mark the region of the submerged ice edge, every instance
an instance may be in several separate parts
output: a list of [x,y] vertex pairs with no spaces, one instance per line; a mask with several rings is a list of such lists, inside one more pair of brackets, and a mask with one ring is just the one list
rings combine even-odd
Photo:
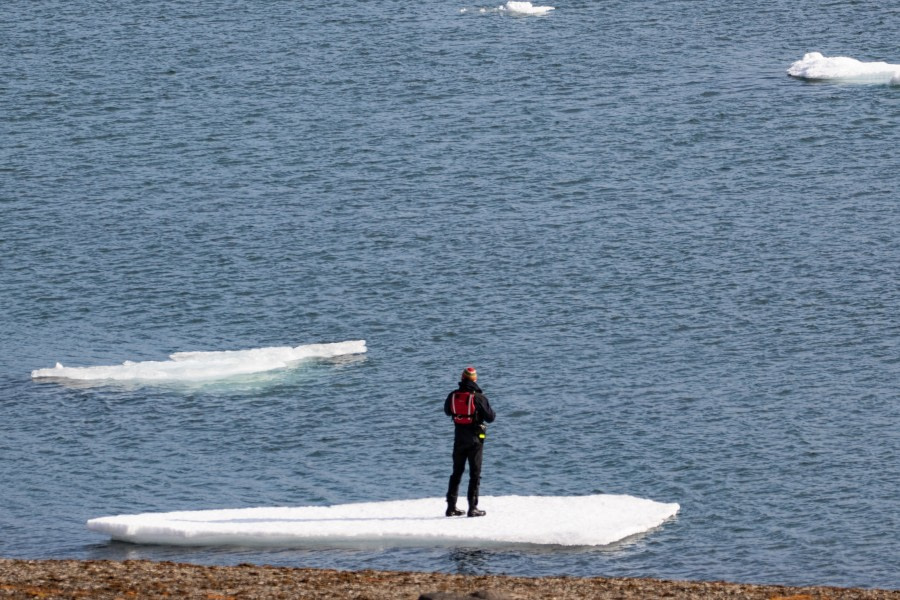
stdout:
[[59,363],[53,368],[38,369],[31,372],[32,379],[43,379],[47,378],[85,381],[100,380],[129,381],[203,381],[265,372],[289,367],[299,361],[315,358],[329,358],[345,355],[365,353],[367,349],[365,339],[333,343],[301,345],[294,347],[269,347],[231,351],[180,352],[170,355],[168,361],[144,361],[138,362],[126,361],[119,365],[80,367],[66,367]]
[[840,56],[836,57],[827,57],[818,52],[809,52],[804,55],[802,59],[794,62],[787,70],[787,74],[797,78],[818,81],[838,81],[868,83],[886,83],[892,85],[900,85],[900,64],[895,64],[884,62],[865,62],[849,57]]

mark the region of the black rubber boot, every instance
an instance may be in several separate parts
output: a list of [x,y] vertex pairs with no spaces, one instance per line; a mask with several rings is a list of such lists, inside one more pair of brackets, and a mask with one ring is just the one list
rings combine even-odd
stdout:
[[445,515],[448,517],[463,516],[464,512],[456,508],[456,496],[447,495],[447,509]]
[[485,511],[477,509],[478,499],[477,488],[474,490],[470,490],[467,495],[468,505],[469,507],[467,515],[469,517],[478,517],[486,515]]

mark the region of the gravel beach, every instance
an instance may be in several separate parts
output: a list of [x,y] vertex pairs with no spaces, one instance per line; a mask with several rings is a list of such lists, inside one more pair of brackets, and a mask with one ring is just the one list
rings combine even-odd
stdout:
[[583,599],[588,598],[625,600],[659,598],[684,599],[804,600],[846,599],[900,600],[900,590],[851,589],[828,587],[793,587],[712,582],[665,581],[631,578],[514,577],[495,575],[478,576],[412,572],[346,571],[259,566],[244,564],[230,567],[144,561],[101,561],[0,559],[0,599],[55,599],[86,598],[111,599],[178,598],[211,600],[246,599],[279,599],[456,600],[475,598],[491,600]]

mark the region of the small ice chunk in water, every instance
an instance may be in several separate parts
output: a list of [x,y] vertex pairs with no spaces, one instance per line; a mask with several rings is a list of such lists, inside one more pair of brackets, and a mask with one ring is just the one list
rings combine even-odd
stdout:
[[555,7],[549,6],[533,6],[530,1],[515,1],[509,0],[506,5],[500,7],[501,10],[505,9],[512,13],[527,15],[543,15],[555,9]]
[[849,57],[827,57],[818,52],[805,53],[802,59],[795,62],[788,68],[787,73],[791,76],[808,80],[853,82],[860,83],[895,83],[900,75],[900,65],[883,62],[865,62]]

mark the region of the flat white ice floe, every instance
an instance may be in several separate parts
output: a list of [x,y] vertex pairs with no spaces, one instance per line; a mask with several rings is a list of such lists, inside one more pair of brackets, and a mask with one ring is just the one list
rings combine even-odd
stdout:
[[269,347],[235,351],[181,352],[170,355],[168,361],[150,361],[136,362],[126,361],[120,365],[83,367],[65,367],[58,362],[54,368],[37,369],[31,372],[32,379],[48,378],[78,380],[151,381],[202,381],[264,372],[288,367],[299,361],[314,358],[325,358],[366,352],[366,344],[364,340],[334,343],[302,345],[294,347]]
[[804,55],[802,59],[793,63],[786,72],[793,77],[811,80],[868,83],[886,83],[900,86],[900,64],[893,64],[885,62],[864,62],[848,57],[827,57],[818,52],[811,52]]
[[189,546],[221,546],[225,545],[297,547],[332,544],[433,545],[475,544],[482,545],[534,544],[576,546],[606,545],[657,527],[677,513],[680,506],[624,495],[591,495],[568,497],[532,496],[482,497],[479,506],[487,511],[487,516],[476,518],[442,516],[445,505],[443,498],[436,498],[323,506],[281,507],[191,511],[112,516],[92,519],[87,522],[87,528],[116,540],[135,543]]

